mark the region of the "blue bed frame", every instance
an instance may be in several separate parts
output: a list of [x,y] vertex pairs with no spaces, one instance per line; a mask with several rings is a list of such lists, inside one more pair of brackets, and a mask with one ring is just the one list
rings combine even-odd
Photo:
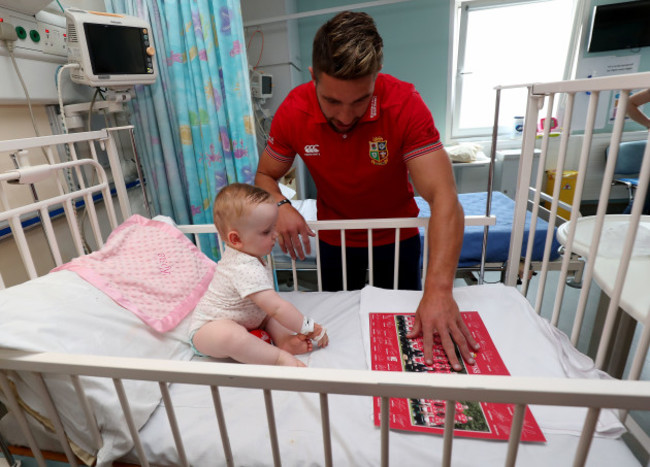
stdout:
[[[491,214],[496,216],[496,225],[489,227],[487,240],[486,261],[490,270],[505,270],[505,265],[508,259],[508,254],[515,202],[501,192],[493,191],[491,202]],[[480,268],[484,228],[479,226],[465,227],[463,244],[458,265],[459,269],[474,270]],[[487,192],[459,194],[459,199],[463,207],[465,215],[485,215],[487,202]],[[533,261],[541,261],[548,227],[548,223],[538,218],[533,251]],[[273,252],[276,268],[283,269],[282,265],[291,263],[289,256],[282,253],[277,244]],[[428,204],[422,197],[416,197],[416,202],[420,210],[419,217],[429,217],[431,212]],[[315,269],[315,251],[312,251],[312,256],[298,262],[298,268],[303,269]],[[312,202],[307,209],[299,209],[307,220],[316,220],[315,204],[314,200],[306,200]],[[524,255],[527,242],[530,223],[530,214],[527,214],[522,255]],[[558,259],[560,245],[554,236],[551,260]]]
[[[499,191],[492,192],[491,209],[490,213],[496,217],[496,225],[489,227],[486,254],[486,263],[505,263],[508,259],[508,252],[512,227],[515,202]],[[459,268],[469,268],[479,265],[481,261],[482,247],[484,228],[477,226],[465,227],[463,244],[459,261]],[[459,194],[459,199],[466,215],[486,215],[487,192]],[[549,223],[538,218],[535,231],[533,251],[533,261],[541,261]],[[430,211],[428,203],[420,197],[415,197],[420,211],[419,217],[430,217]],[[530,213],[528,213],[526,219],[522,256],[524,256],[530,228]],[[550,260],[558,259],[560,245],[554,235]]]

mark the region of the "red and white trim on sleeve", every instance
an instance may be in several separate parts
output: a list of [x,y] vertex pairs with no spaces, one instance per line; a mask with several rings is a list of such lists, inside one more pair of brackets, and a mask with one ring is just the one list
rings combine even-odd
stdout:
[[439,150],[443,148],[443,144],[439,141],[438,142],[422,147],[410,152],[403,155],[404,162],[407,162],[411,160],[421,156],[425,154]]
[[268,145],[267,144],[266,149],[266,150],[273,159],[279,162],[284,163],[293,162],[295,155],[293,156],[286,156],[279,153],[275,151]]

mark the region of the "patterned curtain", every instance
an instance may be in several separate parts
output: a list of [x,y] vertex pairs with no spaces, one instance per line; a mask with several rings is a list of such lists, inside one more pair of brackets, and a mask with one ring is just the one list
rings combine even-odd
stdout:
[[[211,205],[217,192],[223,187],[234,182],[253,183],[258,157],[254,130],[248,71],[240,3],[236,0],[105,0],[107,11],[145,18],[151,25],[159,75],[157,82],[149,86],[135,86],[136,98],[132,102],[133,122],[135,126],[137,146],[155,212],[172,217],[178,223],[212,223]],[[218,259],[215,244],[209,248]]]

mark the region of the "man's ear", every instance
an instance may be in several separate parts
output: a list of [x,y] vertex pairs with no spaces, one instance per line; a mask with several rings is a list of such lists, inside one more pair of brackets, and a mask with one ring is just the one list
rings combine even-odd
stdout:
[[316,80],[314,76],[313,67],[311,66],[308,67],[311,77],[311,79],[315,82]]
[[241,246],[241,238],[239,234],[236,230],[232,230],[228,232],[227,236],[227,240],[232,246],[237,247]]

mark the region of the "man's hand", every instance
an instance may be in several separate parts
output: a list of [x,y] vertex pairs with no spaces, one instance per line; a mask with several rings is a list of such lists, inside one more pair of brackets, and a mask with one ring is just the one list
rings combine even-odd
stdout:
[[305,220],[299,212],[289,204],[285,204],[279,207],[279,214],[276,228],[278,235],[278,242],[283,252],[290,255],[292,259],[300,258],[301,260],[305,260],[305,254],[311,254],[310,238],[316,234],[310,229]]
[[460,314],[458,307],[450,291],[437,293],[424,294],[416,312],[414,327],[407,337],[412,338],[422,336],[425,361],[427,365],[433,365],[433,357],[432,353],[434,333],[439,335],[445,352],[454,370],[458,371],[462,369],[455,352],[454,341],[458,347],[463,358],[471,365],[475,364],[473,352],[479,350],[480,346],[472,337]]

